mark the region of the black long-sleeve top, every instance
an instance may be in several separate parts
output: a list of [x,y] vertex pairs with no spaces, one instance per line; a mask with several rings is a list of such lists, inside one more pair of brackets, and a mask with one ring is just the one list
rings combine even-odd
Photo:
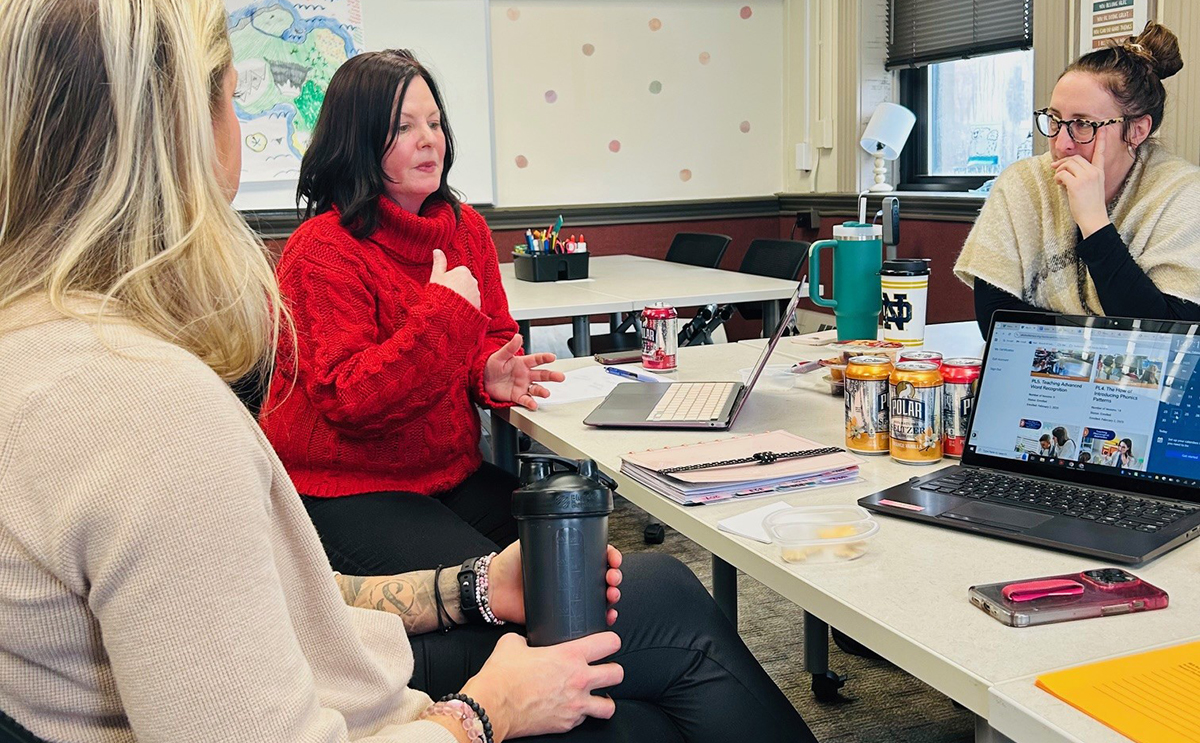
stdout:
[[[1162,292],[1133,259],[1115,227],[1110,224],[1078,242],[1076,249],[1087,268],[1106,316],[1191,321],[1200,321],[1200,305]],[[976,317],[982,333],[987,338],[992,315],[998,310],[1048,311],[1032,305],[976,277],[974,283],[974,300]]]

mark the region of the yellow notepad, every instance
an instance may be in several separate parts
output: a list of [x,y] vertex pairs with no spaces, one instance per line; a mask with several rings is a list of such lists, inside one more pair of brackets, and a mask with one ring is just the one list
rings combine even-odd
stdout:
[[1200,641],[1119,658],[1048,674],[1038,678],[1036,685],[1138,743],[1200,743]]

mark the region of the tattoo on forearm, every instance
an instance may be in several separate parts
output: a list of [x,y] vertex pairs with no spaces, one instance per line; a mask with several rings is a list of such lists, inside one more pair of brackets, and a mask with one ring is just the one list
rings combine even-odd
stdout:
[[[431,631],[438,627],[437,608],[433,590],[435,570],[406,573],[399,575],[370,577],[335,574],[344,602],[348,605],[393,613],[402,617],[408,634],[418,634]],[[459,606],[455,572],[445,568],[440,576],[442,604],[457,624],[465,621]]]

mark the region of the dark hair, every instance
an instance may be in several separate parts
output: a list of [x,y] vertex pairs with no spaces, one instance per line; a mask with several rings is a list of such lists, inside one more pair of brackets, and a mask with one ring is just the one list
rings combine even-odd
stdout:
[[331,78],[310,144],[302,160],[297,191],[297,206],[307,198],[304,219],[337,208],[340,212],[340,223],[359,239],[372,234],[378,226],[377,198],[384,193],[387,179],[382,162],[397,133],[404,99],[411,81],[419,75],[427,83],[440,113],[446,145],[440,187],[429,198],[440,198],[452,206],[457,216],[461,216],[460,198],[447,182],[454,158],[453,136],[438,87],[431,74],[409,51],[393,49],[359,54],[346,61]]
[[[1137,37],[1132,37],[1122,42],[1111,41],[1105,46],[1082,56],[1065,70],[1063,75],[1076,71],[1087,72],[1102,77],[1124,116],[1131,117],[1150,116],[1152,120],[1150,134],[1154,133],[1162,123],[1167,93],[1161,81],[1175,74],[1184,66],[1176,35],[1165,27],[1151,20]],[[1123,139],[1127,142],[1132,121],[1126,121],[1123,128]]]
[[1051,431],[1054,438],[1060,446],[1064,444],[1070,439],[1067,430],[1062,426],[1058,426]]
[[1048,434],[1044,434],[1039,438],[1039,442],[1050,442],[1052,437]]
[[1123,438],[1119,443],[1125,445],[1127,449],[1127,455],[1131,457],[1133,456],[1133,448],[1131,439],[1127,438]]
[[1091,454],[1086,451],[1079,453],[1078,462],[1090,462],[1091,458]]

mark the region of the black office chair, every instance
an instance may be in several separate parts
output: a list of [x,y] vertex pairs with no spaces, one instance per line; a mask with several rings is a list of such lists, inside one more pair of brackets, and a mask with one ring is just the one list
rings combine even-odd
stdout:
[[[757,239],[752,241],[739,268],[740,272],[762,276],[790,280],[797,280],[806,263],[810,246],[809,242],[779,239]],[[762,320],[762,303],[738,303],[738,312],[745,318],[751,320]],[[765,329],[764,335],[768,335],[775,328]]]
[[731,240],[729,236],[717,234],[701,233],[681,233],[675,234],[666,256],[666,260],[700,267],[718,268],[722,258]]
[[[682,233],[675,234],[666,256],[667,261],[708,268],[717,268],[732,238],[725,235],[705,233]],[[637,325],[638,313],[632,313],[611,332],[604,334],[592,335],[590,339],[592,353],[631,350],[639,348],[641,343],[640,329]],[[573,355],[577,355],[575,337],[568,338],[568,347]],[[630,332],[632,326],[635,330]]]

